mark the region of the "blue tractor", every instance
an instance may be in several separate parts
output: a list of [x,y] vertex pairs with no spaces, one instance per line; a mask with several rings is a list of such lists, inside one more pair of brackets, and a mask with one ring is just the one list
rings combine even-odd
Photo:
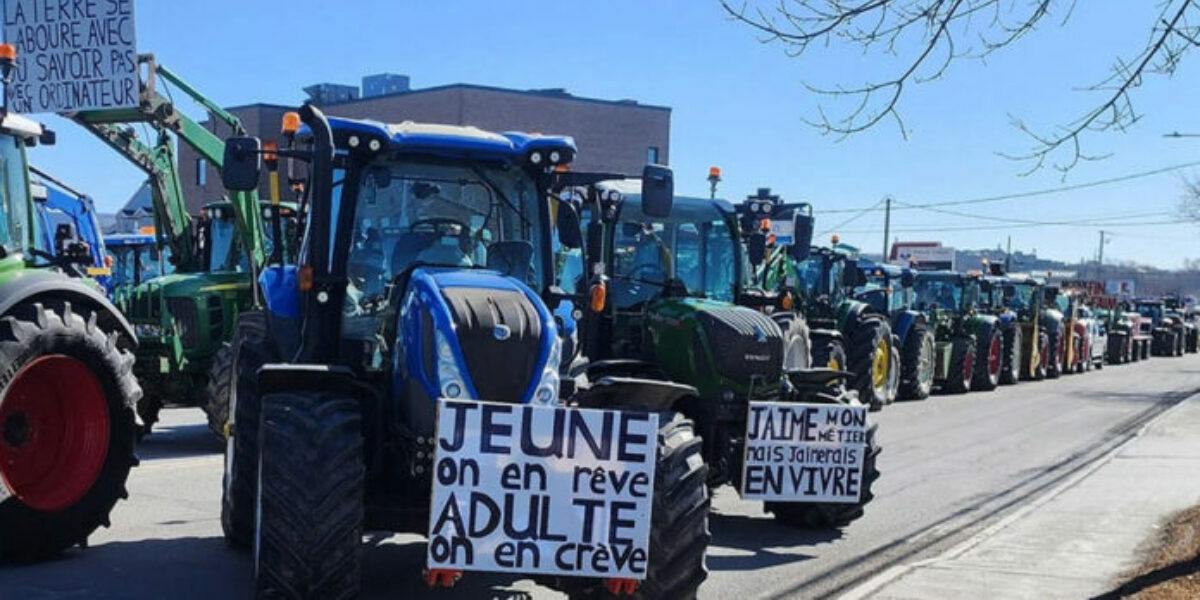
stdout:
[[173,265],[170,261],[170,248],[165,246],[160,251],[155,235],[148,233],[119,233],[104,236],[104,246],[111,260],[110,295],[115,298],[122,297],[129,291],[146,281],[173,272]]
[[[649,452],[654,477],[649,532],[649,560],[640,582],[603,576],[573,577],[510,566],[500,570],[537,578],[575,598],[595,598],[618,592],[645,598],[691,597],[706,576],[704,557],[708,543],[706,469],[691,423],[668,408],[695,389],[667,382],[613,376],[599,381],[560,378],[571,358],[563,356],[560,328],[550,308],[569,296],[553,284],[554,245],[582,238],[578,216],[548,193],[556,170],[568,164],[577,152],[572,138],[509,133],[500,135],[468,127],[331,119],[307,104],[298,111],[304,128],[285,131],[279,159],[307,162],[305,229],[297,264],[269,266],[259,278],[267,310],[242,312],[233,342],[232,424],[226,457],[222,518],[226,538],[235,546],[253,546],[256,592],[264,596],[343,598],[359,593],[363,530],[431,533],[431,494],[444,484],[433,476],[440,410],[484,400],[492,406],[536,406],[548,416],[583,407],[659,423],[656,459]],[[263,145],[257,138],[229,138],[221,177],[229,190],[257,187]],[[652,173],[655,193],[642,194],[646,212],[670,213],[672,182],[669,171]],[[466,571],[429,568],[424,575],[431,585],[450,585]],[[556,226],[573,228],[572,236],[556,236]],[[511,507],[497,518],[512,521]],[[535,515],[516,515],[521,524]],[[588,297],[570,299],[587,306]]]
[[35,249],[35,254],[53,263],[67,273],[74,276],[94,278],[106,290],[110,289],[110,270],[106,262],[106,252],[94,204],[91,198],[75,190],[44,172],[31,166],[29,171],[37,177],[31,181],[31,186],[39,235],[39,248]]
[[872,306],[878,313],[890,315],[892,332],[898,339],[900,369],[899,374],[898,397],[903,400],[924,400],[930,395],[934,381],[935,338],[925,314],[915,309],[915,295],[913,291],[915,272],[911,269],[889,264],[861,263],[860,266],[868,284],[857,289],[856,298]]

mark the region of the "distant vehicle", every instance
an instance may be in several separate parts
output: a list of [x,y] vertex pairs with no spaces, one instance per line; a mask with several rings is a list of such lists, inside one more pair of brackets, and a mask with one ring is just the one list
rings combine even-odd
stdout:
[[169,260],[170,248],[165,246],[160,252],[153,234],[139,233],[137,234],[110,234],[103,239],[108,256],[112,259],[111,289],[115,295],[118,289],[136,286],[149,279],[173,273],[173,266]]
[[1085,333],[1085,354],[1083,358],[1085,362],[1085,369],[1095,368],[1099,369],[1103,368],[1108,347],[1108,332],[1106,323],[1090,307],[1080,307],[1078,321]]

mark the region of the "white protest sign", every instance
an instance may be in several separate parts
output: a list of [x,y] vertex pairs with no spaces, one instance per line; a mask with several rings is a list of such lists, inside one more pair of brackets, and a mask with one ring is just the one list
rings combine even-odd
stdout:
[[441,400],[439,404],[427,564],[431,568],[575,576],[645,579],[649,559],[649,539],[657,446],[658,416],[648,413],[541,407],[470,401]]
[[777,244],[786,245],[793,243],[795,232],[794,222],[790,220],[770,220],[770,233],[775,236]]
[[8,90],[9,109],[19,113],[66,112],[95,109],[133,107],[138,105],[138,73],[134,25],[133,0],[4,0],[4,40],[16,47],[17,67]]
[[863,406],[803,404],[776,402],[751,402],[749,406],[745,455],[742,483],[742,498],[759,500],[840,503],[857,503],[861,492],[863,463],[865,458],[867,427],[867,408]]

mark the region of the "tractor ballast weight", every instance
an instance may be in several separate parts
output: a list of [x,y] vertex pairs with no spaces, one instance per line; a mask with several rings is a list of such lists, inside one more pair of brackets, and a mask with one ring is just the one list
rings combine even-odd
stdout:
[[[658,415],[659,429],[648,566],[634,597],[686,597],[705,579],[704,556],[708,543],[706,469],[689,421],[664,409],[690,387],[633,377],[572,378],[571,385],[559,385],[565,366],[559,327],[546,302],[565,298],[551,283],[552,265],[549,186],[553,168],[569,163],[576,151],[571,138],[509,133],[500,136],[473,128],[407,123],[396,125],[324,117],[316,107],[304,105],[298,147],[279,149],[280,158],[308,161],[306,233],[298,265],[267,267],[261,278],[267,310],[242,313],[233,343],[232,418],[222,511],[226,538],[236,545],[254,544],[256,591],[304,597],[353,596],[359,591],[363,528],[429,533],[438,398],[555,407],[579,405]],[[235,187],[257,181],[257,139],[234,139],[228,147],[223,179]],[[603,594],[603,580],[542,576],[538,579],[579,598]],[[648,172],[657,192],[654,199],[670,202],[671,175],[661,167]],[[430,571],[429,582],[449,586],[458,574]]]
[[[142,393],[131,372],[135,340],[132,328],[93,282],[66,276],[58,263],[30,251],[40,246],[26,148],[36,143],[52,145],[55,135],[31,120],[5,110],[0,118],[0,157],[6,166],[7,187],[0,206],[0,366],[0,526],[0,563],[42,560],[71,546],[84,545],[95,528],[108,525],[113,505],[127,496],[125,484],[130,468],[137,464],[133,451],[136,433],[134,406]],[[6,82],[12,66],[11,58],[0,59]]]

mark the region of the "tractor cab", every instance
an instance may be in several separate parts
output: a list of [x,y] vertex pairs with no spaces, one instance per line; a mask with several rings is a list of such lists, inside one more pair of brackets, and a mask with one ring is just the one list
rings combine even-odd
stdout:
[[855,290],[855,298],[869,304],[878,312],[892,315],[913,308],[915,299],[913,285],[915,281],[914,271],[896,265],[867,263],[860,266],[866,279],[866,283]]
[[136,287],[145,281],[171,273],[174,267],[169,259],[170,251],[169,247],[164,247],[161,253],[154,235],[145,233],[135,234],[110,234],[104,238],[105,249],[111,262],[112,293],[116,296],[120,291],[130,287]]

